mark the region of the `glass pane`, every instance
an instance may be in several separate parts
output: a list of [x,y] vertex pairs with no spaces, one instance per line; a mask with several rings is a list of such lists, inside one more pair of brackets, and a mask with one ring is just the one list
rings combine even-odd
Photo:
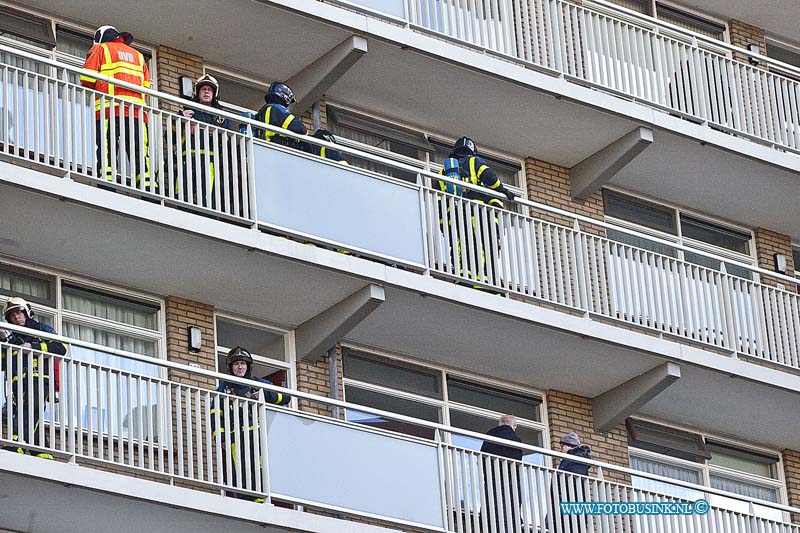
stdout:
[[157,331],[158,327],[157,321],[158,307],[132,301],[64,284],[62,292],[64,309],[129,325]]
[[[689,252],[685,252],[684,257],[687,262],[706,267],[717,271],[721,270],[721,262],[701,255]],[[740,266],[726,262],[725,263],[726,273],[739,277],[752,280],[753,275],[752,271]]]
[[93,36],[88,34],[82,35],[72,31],[58,28],[56,35],[56,50],[84,60],[93,44]]
[[521,418],[537,421],[541,421],[541,400],[531,397],[495,389],[483,385],[475,384],[453,378],[448,377],[448,397],[450,401],[474,406],[504,414],[511,414]]
[[[116,349],[153,357],[157,357],[157,343],[153,340],[148,340],[113,332],[108,331],[95,327],[81,324],[67,320],[63,321],[64,330],[63,335],[88,342]],[[105,355],[109,361],[116,361],[121,358],[111,355]],[[85,359],[89,361],[100,362],[92,359]]]
[[794,270],[797,272],[800,272],[800,249],[793,249],[792,254],[794,266]]
[[671,209],[658,206],[615,192],[604,190],[605,215],[607,215],[667,233],[677,235],[675,212]]
[[607,239],[632,246],[663,255],[668,257],[677,258],[678,254],[676,249],[672,247],[651,241],[652,240],[611,229],[606,229]]
[[0,268],[0,293],[6,294],[10,296],[21,296],[34,302],[52,306],[55,302],[54,301],[53,280],[45,279],[32,275],[28,275],[15,269]]
[[[346,400],[351,403],[359,404],[386,411],[409,416],[432,422],[441,422],[441,410],[437,407],[357,388],[349,385],[346,389]],[[346,420],[378,428],[433,440],[435,431],[431,429],[403,422],[386,419],[373,414],[365,413],[352,409],[346,409]]]
[[664,21],[700,34],[719,39],[723,38],[725,27],[712,21],[703,18],[659,3],[656,8],[657,14],[657,18]]
[[220,98],[223,102],[246,108],[255,112],[264,104],[264,96],[266,92],[266,88],[262,88],[243,80],[239,79],[211,70],[207,70],[207,73],[213,76],[218,80],[220,87],[219,93]]
[[[661,462],[651,459],[647,459],[631,455],[630,460],[632,469],[696,484],[702,484],[702,478],[700,470],[696,470],[689,468]],[[636,488],[657,492],[692,501],[704,497],[704,493],[694,490],[667,483],[636,476],[631,476],[632,486]]]
[[343,362],[345,377],[388,387],[405,392],[418,394],[433,398],[441,399],[442,393],[439,374],[428,370],[403,364],[390,362],[358,355],[350,350],[345,350]]
[[746,450],[732,449],[726,446],[721,446],[709,443],[708,448],[711,454],[710,464],[724,467],[739,471],[770,478],[776,478],[776,466],[778,461],[778,457],[768,457],[762,454],[757,454],[751,453]]
[[[498,424],[498,420],[450,409],[450,422],[453,427],[464,429],[480,433],[486,433]],[[518,426],[516,432],[523,443],[540,447],[543,447],[543,436],[541,430]],[[483,440],[456,434],[452,434],[452,442],[456,445],[475,450],[480,450]],[[523,461],[533,464],[544,465],[544,455],[539,453],[530,453],[524,452]]]
[[224,318],[217,317],[216,321],[217,333],[217,345],[228,349],[240,346],[255,354],[275,360],[286,361],[283,334],[274,333],[262,328]]
[[738,480],[729,478],[716,474],[711,474],[710,479],[711,487],[749,497],[777,503],[779,500],[779,492],[777,488],[766,486],[753,482]]
[[684,215],[681,219],[681,228],[683,236],[723,248],[745,254],[749,253],[750,234],[723,227],[710,222],[697,219]]

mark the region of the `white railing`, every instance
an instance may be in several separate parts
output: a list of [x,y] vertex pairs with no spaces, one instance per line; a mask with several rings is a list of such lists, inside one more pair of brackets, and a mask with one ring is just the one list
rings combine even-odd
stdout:
[[772,65],[800,75],[798,68],[693,33],[664,22],[604,5],[602,10],[562,0],[407,0],[408,23],[414,28],[431,32],[535,66],[556,74],[664,109],[709,125],[791,150],[800,150],[800,82],[727,57],[733,53],[752,58],[762,65]]
[[[119,363],[147,363],[163,376],[171,369],[196,380],[212,379],[262,387],[248,380],[6,324],[6,329],[65,343],[67,355],[57,356],[7,342],[0,343],[6,409],[0,424],[0,442],[5,446],[18,446],[31,453],[52,453],[58,460],[105,465],[117,471],[173,483],[178,482],[250,498],[278,499],[324,508],[328,505],[310,496],[317,485],[334,484],[347,492],[349,478],[323,479],[320,470],[292,474],[317,476],[315,483],[304,485],[309,494],[281,494],[280,465],[308,462],[309,449],[320,449],[316,443],[279,443],[289,435],[276,432],[281,416],[298,419],[303,427],[316,423],[336,426],[339,437],[353,443],[364,442],[393,449],[389,442],[403,441],[426,453],[433,446],[433,462],[424,462],[431,471],[408,474],[439,481],[436,518],[420,524],[409,520],[400,512],[370,517],[439,531],[466,532],[549,532],[633,532],[656,531],[749,533],[754,531],[796,533],[800,527],[755,516],[755,506],[781,513],[800,512],[794,508],[595,461],[586,460],[526,444],[515,444],[527,454],[585,462],[597,469],[597,477],[584,477],[544,466],[511,460],[448,444],[449,434],[498,443],[509,443],[490,436],[349,403],[273,386],[263,387],[328,406],[349,409],[432,429],[437,436],[434,442],[394,435],[353,423],[266,405],[263,400],[238,397],[104,364],[84,360],[88,352],[113,358]],[[689,489],[708,499],[718,496],[749,506],[748,514],[711,505],[708,514],[697,513],[683,516],[601,516],[561,515],[560,502],[676,502],[680,499],[606,479],[626,479],[633,476]],[[365,459],[358,447],[339,446],[324,460],[351,465]],[[26,442],[8,438],[17,432],[16,419],[41,429]],[[415,501],[422,492],[408,490],[396,507],[408,509],[432,503]],[[361,501],[350,501],[351,507],[337,510],[365,515]],[[51,376],[48,380],[30,377],[36,360],[39,374]],[[372,482],[381,472],[370,471],[364,473]],[[280,448],[281,456],[270,455],[270,448]],[[55,385],[56,367],[60,376],[59,391]],[[403,458],[387,457],[387,466]]]
[[[722,264],[730,260],[519,198],[516,202],[576,222],[569,228],[442,193],[426,186],[404,184],[419,189],[424,263],[417,266],[455,280],[501,292],[512,292],[596,316],[613,319],[737,354],[745,355],[800,369],[800,301],[797,295],[764,284],[582,232],[576,221],[637,236],[677,250],[712,258]],[[249,130],[242,135],[153,108],[122,103],[123,109],[148,117],[148,127],[130,120],[120,132],[120,144],[108,143],[106,133],[115,138],[116,121],[95,121],[93,108],[96,97],[103,106],[107,97],[68,82],[1,64],[0,154],[57,168],[72,177],[80,177],[184,207],[276,231],[292,232],[292,228],[267,227],[256,215],[255,164],[253,131],[272,129],[294,138],[299,136],[227,112],[206,108],[230,119],[244,123]],[[418,183],[447,178],[349,146],[333,145],[306,136],[305,141],[337,148],[349,154],[418,175]],[[145,166],[141,152],[138,167],[114,151],[136,154],[135,145],[143,143],[148,131],[149,184],[136,171]],[[745,264],[736,264],[758,276],[771,276],[792,287],[797,280]],[[65,80],[81,70],[45,60]],[[112,182],[95,170],[106,165],[99,153],[110,153]],[[382,256],[341,241],[331,245],[377,258]],[[146,94],[176,103],[184,102],[176,97],[148,90]],[[21,57],[38,60],[35,56],[16,51]],[[15,50],[0,46],[0,51],[11,53]],[[299,231],[300,238],[315,238]],[[460,182],[458,187],[477,188]]]

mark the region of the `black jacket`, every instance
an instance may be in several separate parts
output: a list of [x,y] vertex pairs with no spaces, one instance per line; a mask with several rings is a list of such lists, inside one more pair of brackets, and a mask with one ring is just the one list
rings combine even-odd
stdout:
[[[480,452],[483,452],[520,461],[523,455],[522,449],[492,442],[486,441],[482,444]],[[491,436],[511,441],[522,442],[520,438],[516,433],[514,429],[507,425],[497,426],[486,432]]]
[[[562,459],[558,467],[559,470],[586,476],[589,471],[590,465],[580,462],[567,459]],[[567,454],[587,459],[592,459],[591,450],[589,446],[584,444],[573,448],[567,451]]]

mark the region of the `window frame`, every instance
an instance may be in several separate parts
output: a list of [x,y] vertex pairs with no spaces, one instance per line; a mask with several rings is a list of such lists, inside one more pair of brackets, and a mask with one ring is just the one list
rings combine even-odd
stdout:
[[[215,310],[213,324],[214,334],[213,338],[215,358],[215,369],[218,373],[225,374],[227,369],[219,369],[219,363],[220,357],[224,357],[233,346],[229,347],[222,346],[218,342],[218,327],[217,318],[264,330],[283,337],[285,361],[270,358],[261,354],[251,353],[255,362],[261,364],[279,368],[286,372],[287,380],[286,388],[297,389],[296,354],[296,348],[294,340],[295,335],[294,331],[264,321],[249,318],[222,310]],[[297,399],[292,396],[291,404],[293,408],[297,408]]]
[[[442,398],[437,399],[347,377],[343,370],[342,381],[345,401],[347,401],[347,386],[415,402],[439,408],[442,425],[451,426],[450,414],[451,410],[483,418],[495,425],[500,416],[507,414],[449,400],[447,376],[472,384],[483,385],[490,388],[531,397],[540,401],[539,407],[541,422],[515,415],[519,426],[541,433],[543,444],[545,448],[550,441],[549,425],[547,421],[547,410],[546,395],[541,391],[481,376],[477,376],[456,370],[416,360],[352,343],[342,343],[343,357],[345,350],[352,350],[362,355],[370,356],[405,365],[409,365],[438,374],[442,388]],[[551,456],[545,455],[545,466],[552,466]],[[452,445],[452,434],[447,434],[443,441]]]
[[[644,417],[637,417],[632,420],[643,422],[686,433],[691,433],[698,436],[704,444],[718,444],[754,454],[773,456],[778,457],[775,466],[776,478],[768,478],[717,465],[710,464],[710,459],[702,462],[695,462],[628,445],[629,457],[634,456],[695,470],[701,472],[702,486],[711,488],[710,477],[714,474],[770,488],[777,489],[777,504],[787,505],[788,499],[782,454],[778,451],[767,448],[696,430],[675,424]],[[784,519],[788,517],[788,513],[783,513]]]
[[[671,234],[606,214],[603,219],[608,223],[668,241],[690,248],[714,254],[729,260],[744,263],[754,267],[758,267],[755,237],[752,230],[744,227],[697,212],[622,189],[604,186],[603,190],[616,194],[629,197],[645,204],[652,204],[656,207],[668,209],[674,212],[676,225],[676,234]],[[690,238],[683,235],[681,214],[687,217],[742,233],[751,235],[748,244],[749,253],[745,254]],[[688,262],[685,258],[686,252],[680,249],[676,249],[677,255],[675,259]],[[752,281],[760,282],[760,275],[754,271]],[[604,193],[604,207],[605,205],[605,191]]]
[[[433,150],[425,151],[420,147],[417,148],[424,153],[424,159],[416,159],[384,149],[374,147],[368,150],[348,139],[342,139],[341,144],[381,156],[385,158],[410,165],[435,174],[439,172],[442,166],[432,161],[432,156],[438,144],[451,145],[458,138],[406,124],[333,100],[326,100],[326,107],[333,108],[335,114],[337,108],[351,115],[356,116],[365,121],[374,121],[379,125],[386,128],[395,127],[399,130],[418,132],[431,146]],[[527,199],[527,188],[525,184],[525,162],[523,158],[499,151],[494,148],[480,146],[479,155],[502,162],[506,162],[510,165],[518,166],[520,170],[516,173],[515,180],[514,185],[505,184],[519,196]],[[399,138],[396,142],[404,142]],[[337,142],[341,141],[337,137]]]

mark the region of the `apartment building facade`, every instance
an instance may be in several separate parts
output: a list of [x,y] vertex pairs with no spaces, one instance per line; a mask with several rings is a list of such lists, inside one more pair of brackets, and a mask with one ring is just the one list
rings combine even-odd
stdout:
[[[0,513],[0,530],[19,531],[174,530],[217,527],[240,531],[622,531],[794,531],[800,528],[800,373],[800,40],[790,22],[798,7],[754,2],[705,2],[702,7],[655,1],[478,0],[276,0],[125,4],[0,2],[0,302],[23,296],[69,347],[67,356],[45,359],[63,377],[41,412],[46,439],[28,446],[53,452],[55,462],[0,451],[7,505]],[[92,106],[99,95],[80,86],[81,68],[95,28],[104,23],[133,33],[154,78],[144,107],[148,126],[122,131],[113,157],[115,183],[98,178],[95,140],[106,136]],[[295,110],[309,129],[328,128],[349,162],[347,166],[262,141],[252,116],[272,80],[286,81],[298,96]],[[467,134],[517,200],[500,209],[441,192],[438,173],[455,139]],[[225,372],[225,354],[238,344],[254,352],[254,370],[295,397],[287,409],[214,393]],[[686,516],[602,516],[553,519],[559,501],[678,502],[705,499],[712,509]],[[215,75],[232,131],[181,116],[195,78]],[[480,454],[484,435],[504,413],[516,415],[524,450],[521,464]],[[227,401],[256,434],[236,462],[227,460],[231,442],[212,434],[211,405]],[[589,477],[559,474],[559,440],[573,430],[594,450]],[[146,137],[153,185],[138,179],[122,148]],[[6,403],[12,362],[41,355],[2,343]],[[214,155],[187,152],[192,139],[214,147]],[[2,442],[9,444],[11,412],[2,415]],[[265,497],[266,505],[231,496]]]

